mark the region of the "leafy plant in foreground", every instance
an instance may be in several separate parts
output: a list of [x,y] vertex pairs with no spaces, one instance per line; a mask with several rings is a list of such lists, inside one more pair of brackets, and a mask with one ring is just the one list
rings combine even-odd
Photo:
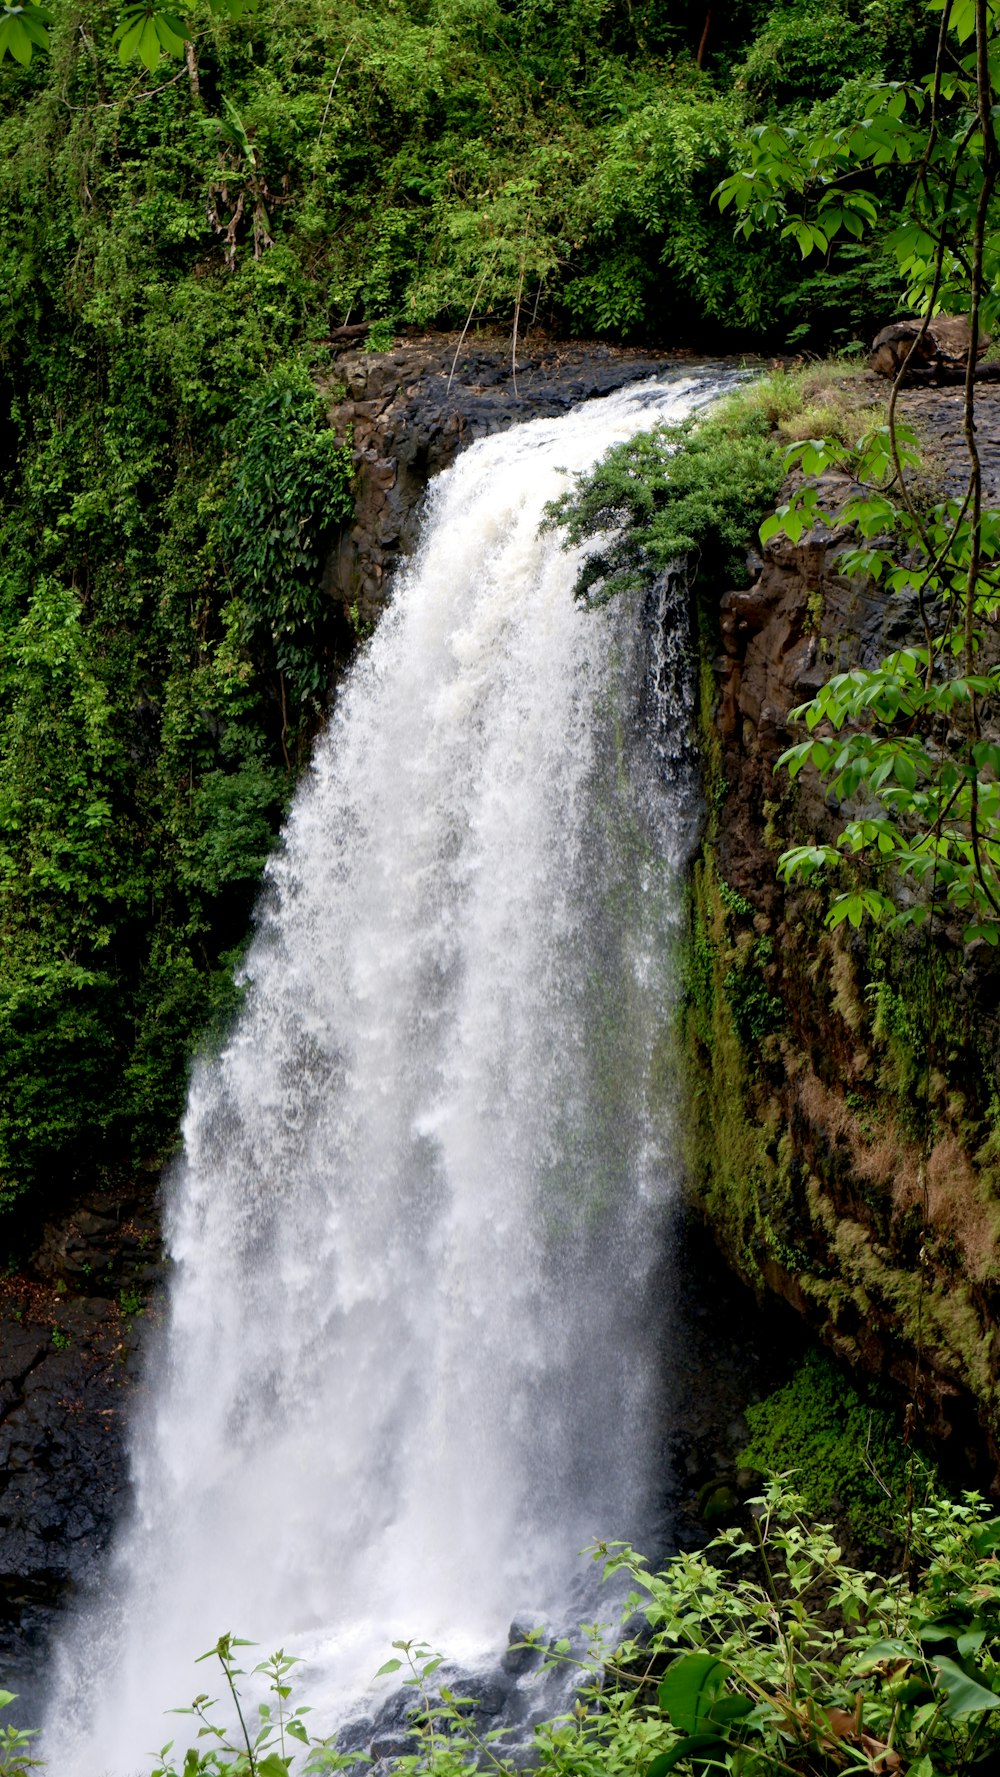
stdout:
[[218,1703],[206,1693],[199,1694],[189,1707],[174,1711],[198,1720],[197,1738],[211,1742],[207,1749],[189,1748],[179,1766],[172,1754],[173,1741],[162,1748],[150,1777],[186,1777],[222,1773],[230,1777],[289,1777],[298,1749],[303,1749],[303,1761],[297,1765],[298,1777],[314,1777],[367,1762],[364,1754],[340,1755],[329,1738],[315,1739],[310,1735],[303,1719],[309,1712],[308,1705],[290,1706],[291,1690],[289,1675],[298,1659],[279,1650],[253,1668],[253,1675],[267,1678],[269,1700],[256,1704],[256,1722],[245,1712],[237,1679],[245,1676],[234,1650],[254,1645],[229,1633],[222,1635],[215,1646],[199,1657],[199,1661],[218,1659],[239,1726],[237,1740],[213,1718]]
[[912,1511],[906,1561],[889,1578],[847,1565],[828,1527],[810,1522],[783,1480],[774,1480],[753,1508],[752,1531],[727,1530],[702,1552],[678,1557],[654,1575],[629,1546],[598,1546],[608,1573],[626,1572],[635,1584],[625,1608],[643,1616],[649,1629],[621,1647],[584,1695],[585,1708],[539,1730],[542,1770],[613,1773],[644,1766],[647,1777],[715,1770],[746,1774],[901,1771],[932,1777],[973,1769],[978,1758],[1000,1743],[996,1712],[1000,1707],[1000,1521],[986,1519],[986,1505],[972,1494]]
[[[545,1643],[540,1630],[524,1643],[544,1652],[543,1668],[562,1667],[578,1681],[571,1709],[536,1728],[531,1767],[552,1777],[703,1777],[713,1771],[748,1777],[824,1777],[833,1772],[953,1777],[1000,1748],[1000,1522],[975,1493],[909,1508],[896,1527],[905,1555],[888,1576],[847,1563],[828,1526],[811,1521],[785,1478],[776,1478],[750,1507],[749,1527],[724,1531],[702,1551],[677,1555],[655,1574],[628,1544],[598,1544],[592,1552],[608,1577],[632,1582],[623,1608],[630,1637],[609,1649],[607,1633],[596,1625],[582,1626],[589,1650],[578,1656],[568,1638]],[[214,1719],[218,1705],[204,1693],[182,1714],[198,1720],[198,1745],[178,1756],[165,1745],[150,1777],[312,1777],[367,1764],[367,1752],[338,1752],[332,1739],[313,1738],[305,1725],[306,1707],[291,1702],[293,1658],[280,1651],[253,1670],[268,1681],[268,1697],[250,1717],[240,1693],[237,1649],[251,1645],[226,1634],[202,1659],[219,1659],[240,1727],[235,1738]],[[477,1732],[473,1697],[458,1696],[443,1683],[443,1658],[421,1642],[399,1641],[379,1676],[399,1675],[414,1697],[404,1729],[415,1750],[391,1758],[392,1768],[410,1777],[470,1777],[479,1769],[513,1774],[524,1758],[503,1748],[504,1729]],[[23,1777],[27,1740],[15,1747],[22,1761],[0,1769]]]
[[[522,1644],[543,1652],[542,1667],[561,1667],[577,1681],[570,1709],[535,1728],[531,1767],[552,1777],[704,1777],[712,1771],[747,1777],[826,1777],[834,1772],[929,1777],[955,1777],[1000,1752],[1000,1521],[974,1492],[906,1508],[896,1526],[904,1555],[888,1575],[848,1564],[829,1527],[811,1519],[783,1476],[750,1505],[749,1526],[723,1531],[703,1550],[677,1555],[655,1574],[627,1543],[599,1543],[592,1552],[608,1578],[632,1582],[623,1609],[629,1636],[612,1647],[600,1625],[582,1625],[587,1650],[579,1655],[568,1637],[546,1643],[541,1629]],[[371,1763],[366,1751],[340,1752],[333,1738],[310,1735],[305,1705],[292,1702],[293,1657],[280,1650],[252,1670],[267,1683],[267,1696],[250,1712],[240,1691],[239,1649],[253,1645],[226,1633],[201,1659],[219,1661],[238,1726],[235,1734],[217,1721],[218,1703],[203,1692],[178,1713],[197,1722],[196,1744],[181,1754],[168,1742],[155,1760],[149,1777],[314,1777]],[[503,1749],[504,1729],[477,1731],[474,1697],[456,1695],[444,1682],[443,1658],[423,1643],[398,1640],[379,1676],[399,1675],[414,1697],[404,1729],[415,1750],[391,1757],[392,1768],[409,1777],[467,1777],[488,1767],[506,1777],[522,1767],[524,1754]],[[0,1735],[0,1777],[24,1777],[33,1767],[30,1731],[8,1729]],[[14,1699],[0,1691],[0,1709]]]
[[[42,1768],[42,1761],[32,1756],[31,1743],[36,1738],[37,1730],[16,1728],[5,1724],[0,1729],[0,1777],[25,1777],[30,1770]],[[15,1699],[15,1694],[5,1690],[0,1690],[0,1711],[6,1709]]]

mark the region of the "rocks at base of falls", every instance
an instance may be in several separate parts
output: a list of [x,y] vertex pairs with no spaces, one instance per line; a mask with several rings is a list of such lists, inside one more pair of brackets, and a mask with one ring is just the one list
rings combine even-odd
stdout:
[[540,1665],[544,1657],[544,1651],[539,1642],[539,1631],[529,1620],[521,1621],[515,1620],[511,1623],[508,1635],[508,1646],[501,1660],[501,1667],[504,1673],[516,1679]]
[[[660,1530],[644,1538],[642,1551],[654,1566],[675,1550],[699,1548],[726,1522],[736,1521],[744,1498],[760,1490],[761,1476],[739,1466],[750,1435],[742,1410],[787,1383],[806,1349],[806,1335],[783,1301],[759,1300],[720,1259],[715,1247],[695,1218],[678,1218],[663,1284],[671,1305],[668,1315],[670,1387],[656,1435],[656,1468],[666,1491],[653,1505]],[[434,1676],[429,1693],[446,1686],[455,1696],[474,1699],[463,1711],[477,1736],[503,1728],[502,1753],[516,1767],[529,1770],[535,1761],[533,1728],[571,1710],[584,1688],[576,1661],[586,1662],[590,1648],[578,1621],[605,1614],[613,1622],[626,1594],[600,1593],[600,1613],[585,1580],[575,1619],[567,1608],[559,1623],[543,1622],[540,1613],[519,1610],[508,1627],[507,1646],[494,1662],[470,1670],[443,1665]],[[415,1690],[400,1686],[376,1710],[349,1723],[337,1737],[340,1751],[363,1750],[385,1766],[420,1749],[417,1737],[406,1728],[421,1706]],[[628,1639],[643,1643],[652,1631],[644,1612],[636,1611],[609,1633],[609,1640]],[[704,1508],[724,1492],[733,1508],[715,1516]]]
[[[404,1686],[393,1692],[373,1715],[360,1717],[346,1725],[336,1737],[339,1752],[365,1751],[375,1763],[389,1767],[397,1759],[420,1751],[421,1739],[412,1726],[431,1709],[441,1706],[443,1689],[449,1693],[456,1714],[476,1738],[500,1732],[499,1750],[515,1768],[530,1768],[534,1762],[533,1728],[570,1709],[581,1692],[580,1663],[587,1658],[587,1643],[579,1630],[568,1628],[556,1632],[528,1618],[510,1624],[507,1649],[497,1664],[470,1669],[443,1664],[428,1683],[426,1697],[417,1689]],[[531,1645],[524,1645],[526,1636],[532,1637]]]
[[399,345],[383,354],[353,347],[340,353],[329,392],[331,423],[340,439],[351,435],[356,471],[354,522],[341,533],[326,567],[325,586],[330,596],[340,600],[356,631],[364,634],[384,604],[392,571],[417,542],[421,503],[430,479],[450,464],[464,445],[527,419],[560,414],[588,399],[695,359],[689,354],[646,353],[600,344],[530,340],[519,347],[515,374],[510,340],[477,336],[460,343],[458,335],[435,335]]

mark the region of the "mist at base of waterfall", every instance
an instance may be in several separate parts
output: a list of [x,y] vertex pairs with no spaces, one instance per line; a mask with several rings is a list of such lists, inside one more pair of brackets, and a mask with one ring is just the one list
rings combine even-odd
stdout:
[[187,1729],[163,1712],[220,1683],[195,1661],[226,1630],[300,1655],[313,1732],[379,1710],[370,1683],[394,1639],[419,1638],[464,1670],[495,1668],[515,1613],[563,1623],[598,1606],[597,1571],[579,1552],[596,1538],[657,1536],[658,1459],[665,1411],[660,1350],[670,1309],[662,1269],[678,1172],[670,1103],[650,1103],[673,1018],[682,868],[696,825],[685,597],[668,575],[653,598],[586,612],[572,596],[581,557],[539,526],[545,504],[616,441],[705,402],[720,379],[688,372],[477,442],[430,488],[422,544],[344,685],[271,865],[245,966],[246,1003],[224,1050],[194,1068],[180,1160],[168,1184],[169,1313],[132,1438],[134,1500],[99,1597],[83,1604],[59,1645],[43,1750],[60,1777],[147,1772],[150,1752]]

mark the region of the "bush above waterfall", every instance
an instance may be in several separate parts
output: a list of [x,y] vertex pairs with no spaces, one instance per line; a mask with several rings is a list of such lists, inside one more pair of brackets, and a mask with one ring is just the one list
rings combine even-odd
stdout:
[[660,426],[614,448],[550,510],[551,521],[565,526],[569,544],[600,537],[600,545],[588,555],[578,579],[578,594],[592,604],[601,604],[619,592],[644,581],[676,561],[691,557],[731,579],[742,572],[749,524],[773,505],[783,480],[781,453],[761,417],[747,409],[728,409],[726,416],[687,420],[676,426]]
[[622,590],[648,581],[673,562],[687,558],[696,572],[715,586],[745,581],[747,549],[761,519],[773,506],[785,479],[784,447],[790,440],[814,436],[818,428],[833,436],[853,438],[867,412],[868,392],[849,365],[831,361],[790,372],[779,369],[749,383],[706,413],[675,426],[659,426],[611,449],[594,469],[578,477],[574,486],[549,508],[549,522],[565,527],[567,545],[600,539],[581,569],[577,591],[589,604],[600,605]]

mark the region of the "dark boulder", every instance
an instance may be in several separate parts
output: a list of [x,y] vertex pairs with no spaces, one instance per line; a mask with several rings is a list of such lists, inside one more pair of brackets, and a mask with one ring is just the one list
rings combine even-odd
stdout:
[[[957,380],[965,374],[971,345],[970,324],[965,316],[937,316],[925,326],[922,318],[912,318],[894,322],[882,330],[873,342],[871,368],[884,377],[894,378],[905,363],[908,367],[908,378],[932,381]],[[977,359],[982,357],[991,343],[990,335],[981,333],[977,343]]]

